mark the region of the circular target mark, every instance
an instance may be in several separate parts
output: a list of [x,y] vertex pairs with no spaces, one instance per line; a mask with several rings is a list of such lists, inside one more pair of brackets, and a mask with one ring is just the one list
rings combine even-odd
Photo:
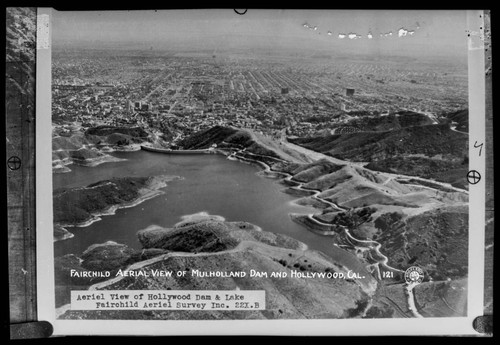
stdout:
[[481,180],[481,176],[479,172],[475,170],[470,170],[467,175],[467,179],[470,184],[476,184]]
[[7,164],[10,170],[17,170],[19,169],[21,165],[21,161],[19,157],[15,156],[12,156],[7,160]]
[[234,9],[235,12],[240,15],[244,15],[247,11],[249,9]]

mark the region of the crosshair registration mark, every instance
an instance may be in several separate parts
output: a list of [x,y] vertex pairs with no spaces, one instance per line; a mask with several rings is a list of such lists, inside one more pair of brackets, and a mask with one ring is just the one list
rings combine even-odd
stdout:
[[15,156],[11,156],[7,161],[7,164],[10,170],[18,170],[21,166],[21,161],[19,157]]
[[467,175],[468,182],[471,184],[476,184],[481,180],[481,176],[479,172],[475,170],[470,170]]

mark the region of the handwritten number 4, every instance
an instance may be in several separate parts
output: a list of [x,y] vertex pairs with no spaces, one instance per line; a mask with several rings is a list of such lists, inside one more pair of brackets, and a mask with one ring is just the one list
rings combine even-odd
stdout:
[[479,152],[479,156],[481,156],[482,148],[484,143],[482,143],[479,145],[477,145],[477,140],[474,145],[474,148],[480,148]]

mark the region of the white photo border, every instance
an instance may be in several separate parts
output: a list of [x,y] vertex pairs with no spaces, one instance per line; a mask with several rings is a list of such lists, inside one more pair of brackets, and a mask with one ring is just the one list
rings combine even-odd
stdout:
[[[323,336],[328,335],[351,336],[376,335],[480,335],[473,328],[473,322],[476,317],[483,315],[484,283],[485,178],[469,189],[469,260],[468,283],[468,312],[466,317],[449,318],[395,319],[336,319],[264,320],[184,321],[172,320],[152,321],[116,320],[57,320],[55,313],[55,297],[52,212],[51,121],[51,40],[52,30],[49,25],[49,30],[38,35],[36,81],[36,165],[37,280],[38,320],[50,322],[54,328],[53,336],[76,335],[283,335],[291,336],[308,335]],[[485,155],[478,156],[474,141],[485,142],[485,93],[484,50],[479,35],[472,34],[469,39],[468,52],[469,124],[469,166],[484,175],[485,169]],[[484,14],[482,10],[466,10],[468,32],[477,33],[484,29]],[[50,24],[53,8],[38,8],[38,25]]]

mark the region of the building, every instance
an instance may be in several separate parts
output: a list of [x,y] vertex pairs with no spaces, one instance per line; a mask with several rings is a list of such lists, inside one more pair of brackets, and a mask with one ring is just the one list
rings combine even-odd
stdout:
[[355,89],[353,88],[346,88],[346,96],[353,96],[355,91]]

